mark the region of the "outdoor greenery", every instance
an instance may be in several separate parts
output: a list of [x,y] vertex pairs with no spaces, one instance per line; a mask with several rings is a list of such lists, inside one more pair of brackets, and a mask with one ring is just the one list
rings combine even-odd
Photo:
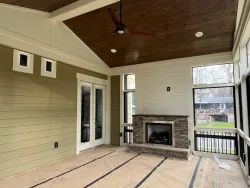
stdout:
[[215,122],[212,124],[210,124],[206,123],[208,124],[204,123],[199,124],[196,126],[203,127],[218,128],[235,128],[235,125],[233,123],[225,122]]

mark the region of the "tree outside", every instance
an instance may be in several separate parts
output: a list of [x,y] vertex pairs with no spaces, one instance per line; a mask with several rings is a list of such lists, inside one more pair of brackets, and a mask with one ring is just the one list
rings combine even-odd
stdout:
[[[205,85],[204,88],[194,89],[194,99],[196,126],[208,127],[225,128],[234,128],[234,92],[232,87],[226,87],[208,88],[207,89]],[[202,67],[193,68],[193,85],[202,85],[214,84],[233,83],[233,64],[224,64],[222,65],[218,65]]]

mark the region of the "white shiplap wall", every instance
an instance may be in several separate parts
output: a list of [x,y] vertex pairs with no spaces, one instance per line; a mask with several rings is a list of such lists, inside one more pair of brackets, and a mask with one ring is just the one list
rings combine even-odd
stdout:
[[[232,52],[227,52],[225,53],[214,54],[171,60],[163,61],[123,67],[113,68],[111,73],[114,75],[122,75],[130,73],[134,73],[136,77],[136,114],[145,114],[180,115],[185,115],[189,116],[189,135],[190,139],[193,139],[193,128],[194,122],[193,111],[192,76],[192,67],[210,65],[217,64],[232,63]],[[122,131],[125,124],[121,121],[120,130]],[[167,87],[171,88],[170,92],[166,91]],[[195,146],[191,145],[192,151]],[[123,105],[121,99],[121,110]],[[122,118],[122,112],[121,114],[121,120]]]
[[[159,69],[155,71],[147,71],[136,74],[136,114],[158,114],[181,115],[188,114],[188,110],[186,101],[187,93],[187,77],[186,73],[185,68],[177,67],[164,67]],[[167,87],[170,87],[171,91],[167,92]]]

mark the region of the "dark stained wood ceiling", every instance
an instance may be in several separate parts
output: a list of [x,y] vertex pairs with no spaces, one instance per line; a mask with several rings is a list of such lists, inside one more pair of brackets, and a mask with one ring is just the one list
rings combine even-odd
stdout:
[[49,12],[51,12],[65,6],[77,1],[79,0],[0,0],[0,3],[4,3],[12,5],[20,6],[22,7],[34,9]]
[[[120,35],[116,33],[109,35],[108,34],[113,32],[115,28],[107,11],[108,6],[113,9],[117,17],[119,17],[119,2],[65,21],[65,24],[77,35],[106,63],[111,67],[130,65],[193,56],[231,51],[233,43],[233,38],[236,22],[237,4],[237,0],[123,0],[123,22],[128,28],[141,30],[155,33],[155,36],[151,37],[132,35],[127,33]],[[200,38],[195,38],[195,32],[202,31],[205,35]],[[114,54],[109,51],[113,48],[118,52]]]

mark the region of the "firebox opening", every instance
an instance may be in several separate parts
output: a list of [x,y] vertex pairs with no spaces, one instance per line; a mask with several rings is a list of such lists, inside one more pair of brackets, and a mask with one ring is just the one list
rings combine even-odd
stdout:
[[146,141],[147,143],[158,144],[169,145],[173,145],[172,124],[153,123],[146,123]]

